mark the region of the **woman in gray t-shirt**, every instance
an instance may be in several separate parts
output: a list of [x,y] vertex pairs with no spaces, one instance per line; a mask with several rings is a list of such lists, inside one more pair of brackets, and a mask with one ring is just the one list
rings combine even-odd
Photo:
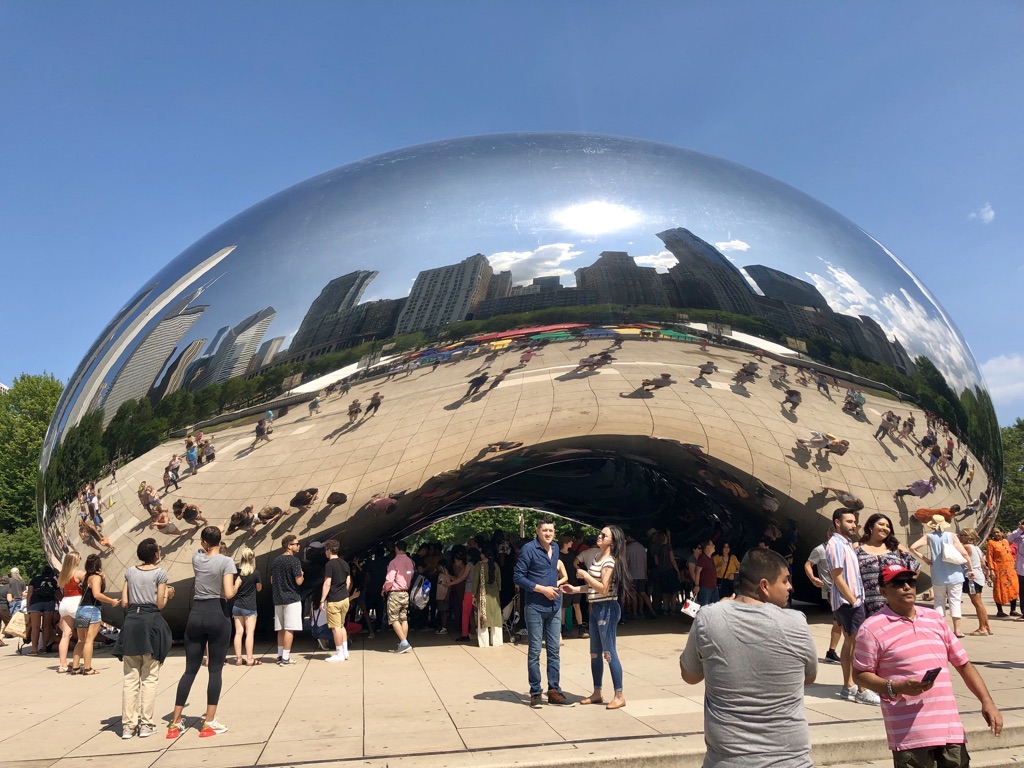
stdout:
[[193,603],[185,630],[184,641],[186,656],[186,668],[178,684],[174,711],[167,738],[176,739],[182,732],[181,716],[193,683],[202,665],[204,649],[209,648],[208,663],[209,676],[206,715],[200,727],[200,737],[216,736],[228,729],[215,718],[222,686],[222,671],[231,634],[231,625],[226,602],[236,595],[235,565],[229,557],[220,554],[221,530],[214,526],[203,528],[201,536],[202,548],[194,554],[192,562],[195,575]]
[[168,575],[158,564],[162,554],[154,538],[146,538],[137,545],[137,554],[140,564],[127,570],[122,591],[122,602],[126,607],[125,619],[114,653],[122,659],[124,678],[123,682],[122,739],[132,738],[137,732],[141,738],[156,734],[155,698],[162,664],[170,648],[171,640],[170,631],[159,612],[175,592],[168,584]]

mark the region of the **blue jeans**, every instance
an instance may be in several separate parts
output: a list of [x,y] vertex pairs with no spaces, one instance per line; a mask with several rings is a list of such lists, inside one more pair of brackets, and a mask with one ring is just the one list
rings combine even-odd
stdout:
[[702,606],[709,605],[720,601],[720,593],[718,588],[711,589],[702,587],[698,589],[697,603]]
[[621,608],[615,599],[590,603],[590,645],[592,676],[595,690],[602,687],[604,660],[601,655],[606,654],[615,692],[621,692],[623,688],[622,669],[616,650],[617,625],[621,617]]
[[525,620],[528,632],[528,673],[531,696],[542,693],[541,683],[540,660],[542,641],[546,644],[547,656],[547,674],[548,688],[560,691],[559,682],[560,661],[561,623],[561,599],[551,607],[542,607],[527,602],[525,609]]

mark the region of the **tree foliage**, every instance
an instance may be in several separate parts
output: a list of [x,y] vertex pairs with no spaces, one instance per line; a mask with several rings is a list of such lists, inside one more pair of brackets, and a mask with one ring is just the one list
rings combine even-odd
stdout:
[[0,493],[0,531],[9,531],[34,524],[36,519],[36,493],[39,475],[39,461],[44,437],[62,391],[62,385],[52,374],[23,375],[15,379],[9,391],[0,395]]
[[11,567],[18,567],[21,571],[23,576],[30,578],[38,574],[46,562],[38,529],[35,525],[17,528],[11,531],[0,531],[0,573],[8,573]]
[[520,533],[520,520],[522,515],[522,530],[526,538],[533,537],[538,519],[546,515],[555,519],[556,535],[569,530],[582,529],[586,535],[593,535],[598,532],[591,527],[532,508],[496,507],[468,511],[434,524],[410,538],[410,542],[414,547],[427,542],[439,542],[446,547],[456,544],[465,544],[470,537],[484,538],[489,540],[494,531],[499,531],[518,537]]
[[1007,531],[1016,528],[1018,523],[1024,516],[1024,420],[1018,418],[1014,424],[1002,429],[1002,436],[1004,456],[1004,481],[998,523]]

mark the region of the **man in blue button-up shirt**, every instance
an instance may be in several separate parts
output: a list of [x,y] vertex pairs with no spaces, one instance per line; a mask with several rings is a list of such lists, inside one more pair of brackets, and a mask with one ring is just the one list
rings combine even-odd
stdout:
[[542,640],[546,645],[547,655],[548,704],[565,706],[568,702],[559,685],[561,625],[561,595],[557,586],[558,582],[559,548],[553,545],[555,534],[554,521],[549,518],[541,518],[537,523],[536,538],[522,547],[514,571],[514,580],[524,597],[524,612],[528,633],[528,672],[530,688],[531,707],[538,708],[543,707],[540,666]]

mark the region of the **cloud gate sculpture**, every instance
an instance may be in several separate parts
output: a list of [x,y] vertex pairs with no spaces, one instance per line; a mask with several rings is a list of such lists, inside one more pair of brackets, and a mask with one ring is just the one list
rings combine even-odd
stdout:
[[[997,511],[1001,478],[999,429],[981,374],[959,331],[921,282],[871,236],[824,205],[773,179],[722,160],[664,145],[624,138],[571,134],[511,134],[458,139],[395,151],[327,172],[260,202],[202,238],[145,283],[104,329],[69,380],[48,433],[42,458],[39,520],[47,553],[55,564],[70,547],[85,553],[103,550],[109,583],[135,562],[135,542],[153,535],[180,595],[189,594],[190,560],[203,519],[225,527],[231,552],[244,543],[255,549],[264,576],[284,534],[322,540],[336,535],[349,555],[467,510],[492,506],[534,507],[588,523],[616,522],[637,531],[668,528],[680,550],[708,536],[745,550],[766,536],[795,542],[797,561],[825,537],[837,495],[890,515],[903,541],[920,533],[921,508],[963,507],[964,524],[988,530]],[[81,490],[95,480],[104,500],[101,540],[80,526]],[[893,492],[934,474],[938,482],[930,495],[894,498]],[[165,468],[180,461],[179,487],[165,488]],[[169,606],[171,623],[184,623],[187,599]],[[255,431],[268,410],[274,413],[268,440]],[[186,440],[204,460],[190,472]],[[940,456],[920,443],[932,427]],[[295,495],[312,487],[320,493],[309,505]],[[256,521],[238,520],[250,508]]]

